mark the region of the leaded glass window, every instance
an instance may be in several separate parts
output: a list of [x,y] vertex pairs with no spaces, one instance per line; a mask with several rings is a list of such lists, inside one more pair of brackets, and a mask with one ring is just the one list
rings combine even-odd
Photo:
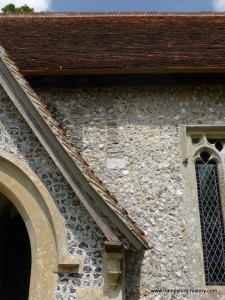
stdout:
[[210,159],[210,154],[207,152],[202,152],[195,164],[197,184],[198,199],[199,203],[200,217],[203,250],[204,262],[204,266],[206,285],[225,285],[225,239],[223,215],[221,201],[221,197],[219,187],[218,172],[217,165],[214,161]]

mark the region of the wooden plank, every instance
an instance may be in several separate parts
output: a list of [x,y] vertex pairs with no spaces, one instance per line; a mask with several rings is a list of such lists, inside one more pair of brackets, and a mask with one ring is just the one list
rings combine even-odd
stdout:
[[96,75],[131,74],[177,74],[184,73],[182,74],[199,73],[225,73],[225,66],[209,67],[206,66],[202,67],[198,66],[192,67],[174,67],[170,66],[166,67],[150,67],[146,66],[146,67],[135,68],[129,67],[131,68],[106,68],[80,69],[76,68],[72,69],[65,69],[67,68],[57,69],[52,68],[44,69],[29,69],[31,70],[23,69],[22,68],[21,73],[26,76],[51,76],[56,75],[60,76],[67,75]]
[[81,187],[81,186],[71,170],[77,167],[67,153],[46,123],[30,101],[28,97],[3,63],[4,62],[0,61],[0,68],[1,72],[0,77],[0,82],[3,87],[19,111],[41,143],[53,160],[68,182],[82,203],[101,229],[105,235],[109,240],[118,240],[118,239],[110,227],[104,222],[102,217],[99,211],[94,207],[92,199],[88,195]]
[[5,90],[32,130],[51,157],[70,185],[85,207],[101,229],[109,241],[120,241],[109,225],[105,221],[100,212],[100,211],[104,213],[128,239],[134,246],[138,250],[144,246],[147,247],[136,235],[119,217],[114,210],[111,209],[102,198],[90,185],[82,173],[78,168],[73,160],[52,131],[50,127],[40,114],[9,70],[2,59],[0,61],[0,68],[1,72],[0,77],[0,82]]

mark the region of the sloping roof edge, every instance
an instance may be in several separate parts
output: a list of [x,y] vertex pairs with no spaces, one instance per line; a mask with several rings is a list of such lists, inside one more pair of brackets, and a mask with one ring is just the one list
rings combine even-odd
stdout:
[[115,242],[119,242],[119,238],[105,220],[104,216],[108,217],[116,227],[129,241],[137,250],[143,249],[149,249],[149,245],[147,240],[144,236],[143,232],[132,220],[124,209],[120,207],[117,202],[110,193],[104,186],[100,180],[89,167],[81,155],[76,149],[68,140],[65,134],[56,121],[52,117],[46,106],[42,102],[35,92],[31,88],[28,83],[21,74],[14,63],[7,54],[4,48],[0,46],[0,83],[32,130],[64,176],[80,200],[101,229],[109,241]]

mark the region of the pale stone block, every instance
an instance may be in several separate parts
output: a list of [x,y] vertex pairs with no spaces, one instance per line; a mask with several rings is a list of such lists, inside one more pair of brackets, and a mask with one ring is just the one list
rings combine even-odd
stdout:
[[121,169],[125,168],[126,164],[126,163],[125,159],[121,158],[108,158],[107,161],[107,168],[110,169],[117,169],[115,168]]

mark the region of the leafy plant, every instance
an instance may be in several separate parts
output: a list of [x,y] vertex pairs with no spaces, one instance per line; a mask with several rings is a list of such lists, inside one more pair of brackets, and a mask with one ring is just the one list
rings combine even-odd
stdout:
[[25,4],[19,7],[14,7],[16,6],[12,3],[11,3],[7,5],[1,9],[3,11],[1,12],[8,13],[30,13],[34,12],[34,9],[29,7],[29,6]]

